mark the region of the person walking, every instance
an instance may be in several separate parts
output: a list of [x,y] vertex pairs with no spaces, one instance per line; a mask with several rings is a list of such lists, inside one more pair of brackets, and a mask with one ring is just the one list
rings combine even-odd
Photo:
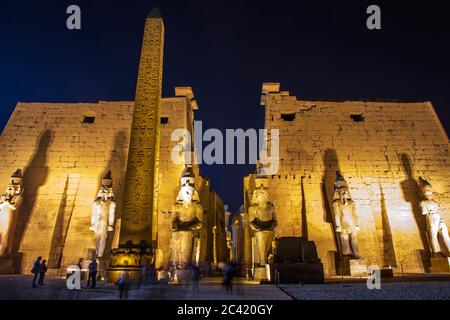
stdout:
[[79,258],[78,262],[76,263],[78,264],[76,264],[79,269],[80,273],[79,271],[79,278],[80,276],[79,282],[81,286],[82,283],[83,278],[84,280],[84,272],[82,271],[83,269],[83,259],[81,258]]
[[128,298],[128,283],[127,274],[124,272],[122,272],[117,282],[118,287],[119,291],[119,299],[122,300],[127,300]]
[[233,269],[231,265],[232,264],[227,263],[224,269],[224,281],[227,293],[232,293],[232,289],[233,273]]
[[37,279],[40,271],[40,263],[42,259],[42,258],[40,255],[35,261],[33,265],[33,267],[31,271],[34,275],[32,283],[32,288],[33,288],[37,287],[36,282]]
[[46,260],[43,260],[41,264],[40,263],[39,274],[39,278],[38,283],[40,286],[44,286],[44,281],[45,273],[46,273],[48,268],[47,267]]
[[192,290],[193,295],[197,294],[199,290],[200,273],[200,269],[198,266],[194,265],[193,265],[191,269],[191,277],[193,288],[192,286],[193,292]]
[[96,259],[93,259],[90,263],[88,267],[88,281],[87,286],[91,288],[96,288],[96,284],[98,269],[98,264]]

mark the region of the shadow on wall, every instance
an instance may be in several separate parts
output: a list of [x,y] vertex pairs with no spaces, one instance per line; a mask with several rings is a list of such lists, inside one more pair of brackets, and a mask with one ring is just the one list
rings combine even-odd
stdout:
[[[109,160],[107,161],[106,166],[99,176],[98,189],[100,188],[104,175],[109,171],[111,171],[113,182],[114,200],[116,201],[115,220],[115,224],[121,218],[120,214],[122,211],[124,187],[123,180],[124,182],[127,163],[127,156],[126,149],[129,142],[129,138],[127,134],[124,130],[119,130],[114,139],[114,146],[111,152]],[[105,259],[109,258],[112,247],[112,243],[114,239],[114,232],[108,232],[108,238],[105,250]],[[125,173],[122,177],[117,174],[121,172]],[[94,234],[92,231],[92,235],[94,239]],[[93,202],[96,199],[92,199]],[[90,260],[92,257],[88,257]]]
[[[98,187],[100,187],[103,176],[110,170],[111,170],[113,181],[113,186],[115,198],[117,205],[116,210],[116,218],[121,218],[117,214],[118,214],[123,210],[121,210],[123,203],[124,184],[126,171],[127,161],[127,154],[126,152],[129,141],[129,138],[126,132],[121,129],[116,135],[114,139],[114,147],[111,152],[110,157],[106,164],[106,166],[99,176]],[[122,176],[117,175],[119,172],[123,172]]]
[[301,177],[301,194],[302,198],[301,217],[301,235],[308,240],[309,239],[308,230],[307,214],[306,199],[304,185],[304,177]]
[[61,264],[63,250],[65,237],[66,233],[68,229],[68,226],[65,226],[65,215],[67,206],[67,202],[69,181],[69,177],[67,176],[64,189],[57,216],[53,233],[48,262],[48,268],[59,268]]
[[383,255],[382,259],[383,263],[383,267],[390,266],[397,267],[397,261],[395,252],[394,247],[392,233],[388,214],[386,205],[386,201],[383,189],[380,182],[379,184],[380,192],[380,201],[381,217],[383,236]]
[[23,204],[19,210],[18,215],[17,226],[15,232],[12,251],[18,260],[16,260],[16,268],[21,268],[20,254],[19,251],[27,226],[31,219],[32,212],[37,202],[37,196],[39,188],[44,185],[47,179],[48,171],[48,167],[46,166],[48,149],[51,142],[52,135],[51,131],[47,130],[40,135],[37,141],[37,146],[35,151],[28,166],[25,168],[23,176],[24,196]]
[[401,182],[401,186],[404,198],[406,202],[410,203],[411,207],[420,235],[424,250],[421,250],[421,254],[422,262],[425,267],[429,267],[429,259],[431,255],[430,245],[427,236],[426,218],[422,214],[420,209],[421,193],[420,188],[418,183],[414,177],[413,172],[414,172],[409,155],[405,153],[400,155],[403,169],[407,177],[407,179]]

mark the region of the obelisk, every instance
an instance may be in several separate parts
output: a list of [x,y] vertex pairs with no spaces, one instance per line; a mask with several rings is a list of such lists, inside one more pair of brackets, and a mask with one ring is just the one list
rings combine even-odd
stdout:
[[159,9],[154,8],[146,19],[138,75],[130,141],[124,193],[124,205],[121,220],[119,247],[152,248],[152,234],[157,224],[157,184],[160,140],[160,108],[162,92],[162,82],[164,35],[164,25]]

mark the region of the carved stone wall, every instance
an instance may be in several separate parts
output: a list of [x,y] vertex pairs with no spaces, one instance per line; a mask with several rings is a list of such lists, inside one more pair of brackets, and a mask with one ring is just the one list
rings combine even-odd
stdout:
[[[95,237],[93,232],[89,231],[92,203],[98,191],[102,177],[107,170],[112,170],[113,186],[117,203],[117,219],[121,219],[124,195],[125,176],[134,102],[65,103],[18,103],[0,138],[0,146],[2,150],[2,160],[0,164],[0,188],[5,189],[12,171],[21,168],[24,173],[24,201],[18,213],[18,224],[14,239],[15,253],[23,257],[18,260],[18,270],[28,273],[35,258],[40,255],[54,263],[62,255],[61,267],[64,268],[76,262],[79,257],[90,258],[95,246]],[[168,255],[170,236],[168,229],[172,207],[179,187],[179,178],[185,166],[171,163],[170,151],[177,144],[170,139],[173,129],[185,128],[193,117],[193,113],[186,97],[162,98],[161,115],[167,123],[161,124],[160,168],[159,173],[158,218],[158,246]],[[202,180],[196,167],[199,189]],[[113,235],[109,235],[112,242]]]
[[[450,224],[450,159],[448,138],[430,102],[413,103],[352,101],[335,102],[331,101],[312,101],[300,100],[286,92],[276,92],[269,93],[265,103],[265,128],[280,130],[280,171],[269,179],[270,194],[276,208],[279,225],[276,236],[305,236],[315,241],[327,275],[335,274],[336,241],[331,222],[330,200],[332,202],[335,171],[340,170],[350,185],[360,219],[360,253],[369,263],[381,266],[392,265],[397,271],[403,263],[406,272],[425,272],[428,262],[429,247],[425,232],[425,220],[420,214],[419,204],[420,196],[417,183],[419,175],[428,179],[436,190],[445,221]],[[253,191],[254,176],[250,175],[244,181],[244,196],[247,201]]]

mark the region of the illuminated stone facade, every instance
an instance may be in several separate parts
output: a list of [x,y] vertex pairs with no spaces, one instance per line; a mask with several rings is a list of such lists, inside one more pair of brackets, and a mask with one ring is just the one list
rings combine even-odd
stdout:
[[[370,264],[381,266],[392,266],[398,273],[402,265],[405,272],[429,272],[430,250],[426,235],[426,225],[419,206],[421,199],[418,182],[420,176],[430,181],[435,188],[444,219],[450,224],[450,171],[449,140],[430,102],[413,103],[353,101],[316,101],[302,100],[279,90],[280,84],[264,84],[262,103],[265,107],[265,129],[280,129],[280,171],[269,179],[269,190],[278,217],[277,237],[304,236],[315,242],[327,276],[336,274],[336,240],[332,224],[331,207],[336,170],[341,172],[349,184],[359,217],[360,233],[360,254]],[[255,174],[244,178],[244,206],[248,210],[254,187]],[[250,233],[247,228],[245,232],[245,260],[250,263],[251,248]]]
[[[112,173],[113,185],[117,205],[115,234],[111,235],[106,252],[112,246],[117,246],[123,206],[125,178],[134,102],[100,102],[96,103],[18,103],[0,139],[3,156],[0,169],[0,189],[6,189],[11,173],[20,168],[23,172],[24,200],[19,211],[13,250],[17,271],[28,273],[35,258],[40,255],[49,259],[50,273],[57,273],[80,258],[90,259],[95,248],[95,234],[89,230],[91,220],[92,202],[95,198],[103,176],[110,169]],[[185,165],[176,165],[171,160],[171,150],[177,144],[170,139],[173,129],[185,128],[191,131],[195,105],[191,97],[180,96],[161,100],[161,135],[158,206],[157,248],[161,250],[161,266],[167,266],[172,208],[179,188],[179,180]],[[223,219],[223,202],[212,189],[208,180],[200,176],[199,168],[195,165],[196,183],[205,212],[205,227],[201,230],[202,238],[210,240],[202,242],[201,261],[213,261],[212,231],[215,224],[220,224]],[[221,237],[216,248],[219,258],[225,255],[225,240]],[[178,90],[177,95],[182,95],[185,90]]]

